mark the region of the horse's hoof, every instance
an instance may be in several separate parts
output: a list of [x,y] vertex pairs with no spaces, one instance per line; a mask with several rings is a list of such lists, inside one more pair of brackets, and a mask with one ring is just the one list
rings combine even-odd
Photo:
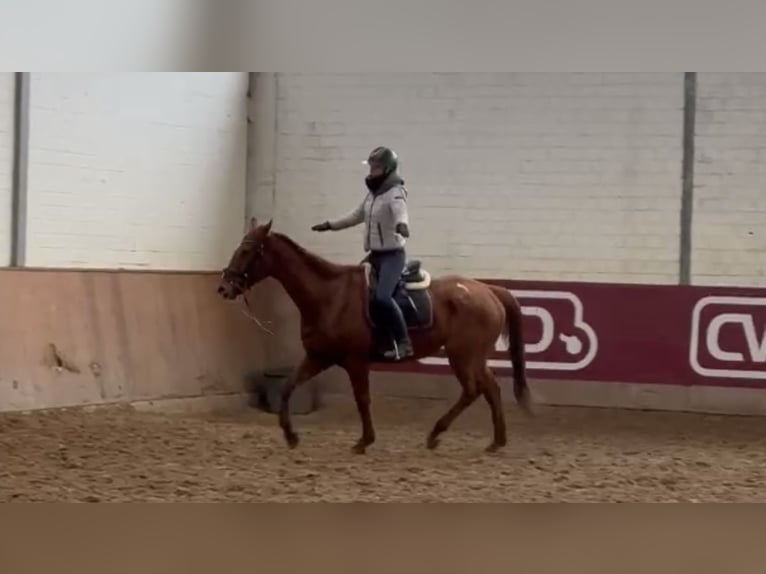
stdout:
[[522,413],[528,417],[533,417],[534,413],[532,409],[530,395],[528,390],[519,392],[516,396],[517,403]]
[[504,442],[494,442],[488,446],[485,450],[486,453],[495,453],[497,452],[504,447],[506,443]]
[[525,400],[525,401],[521,403],[521,410],[524,415],[530,418],[534,417],[535,414],[532,408],[531,404],[529,400]]
[[439,438],[433,437],[429,437],[427,441],[427,448],[430,450],[434,450],[439,446],[440,442]]
[[361,442],[355,444],[352,448],[352,453],[358,455],[362,455],[366,454],[366,448],[367,448],[365,444]]
[[294,449],[298,446],[299,442],[299,437],[295,432],[291,431],[287,431],[284,433],[285,439],[287,444],[290,449]]

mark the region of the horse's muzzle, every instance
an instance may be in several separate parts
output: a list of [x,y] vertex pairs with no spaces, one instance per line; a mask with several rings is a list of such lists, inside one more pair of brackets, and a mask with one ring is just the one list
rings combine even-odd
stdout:
[[230,300],[236,299],[240,292],[235,286],[230,283],[226,282],[220,282],[217,291],[218,295],[225,299]]

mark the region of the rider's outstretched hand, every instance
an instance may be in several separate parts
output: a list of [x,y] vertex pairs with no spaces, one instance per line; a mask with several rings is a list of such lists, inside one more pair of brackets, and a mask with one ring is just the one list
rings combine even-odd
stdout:
[[324,222],[319,224],[315,225],[310,229],[314,230],[312,231],[323,232],[331,230],[331,227],[329,222]]

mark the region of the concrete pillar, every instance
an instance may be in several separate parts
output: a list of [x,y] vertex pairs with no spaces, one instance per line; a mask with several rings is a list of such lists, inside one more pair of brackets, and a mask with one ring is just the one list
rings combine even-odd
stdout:
[[276,212],[278,109],[278,73],[270,72],[250,72],[250,95],[248,109],[248,166],[246,197],[246,214],[245,225],[254,216],[259,220],[267,220],[275,217]]

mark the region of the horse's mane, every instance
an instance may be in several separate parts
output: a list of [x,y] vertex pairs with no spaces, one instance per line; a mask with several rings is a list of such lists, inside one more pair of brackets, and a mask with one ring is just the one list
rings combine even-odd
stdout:
[[273,238],[287,244],[293,250],[300,254],[303,260],[307,262],[311,269],[324,278],[333,278],[345,272],[362,268],[358,265],[339,264],[328,260],[316,254],[311,252],[285,234],[272,231],[270,234]]

